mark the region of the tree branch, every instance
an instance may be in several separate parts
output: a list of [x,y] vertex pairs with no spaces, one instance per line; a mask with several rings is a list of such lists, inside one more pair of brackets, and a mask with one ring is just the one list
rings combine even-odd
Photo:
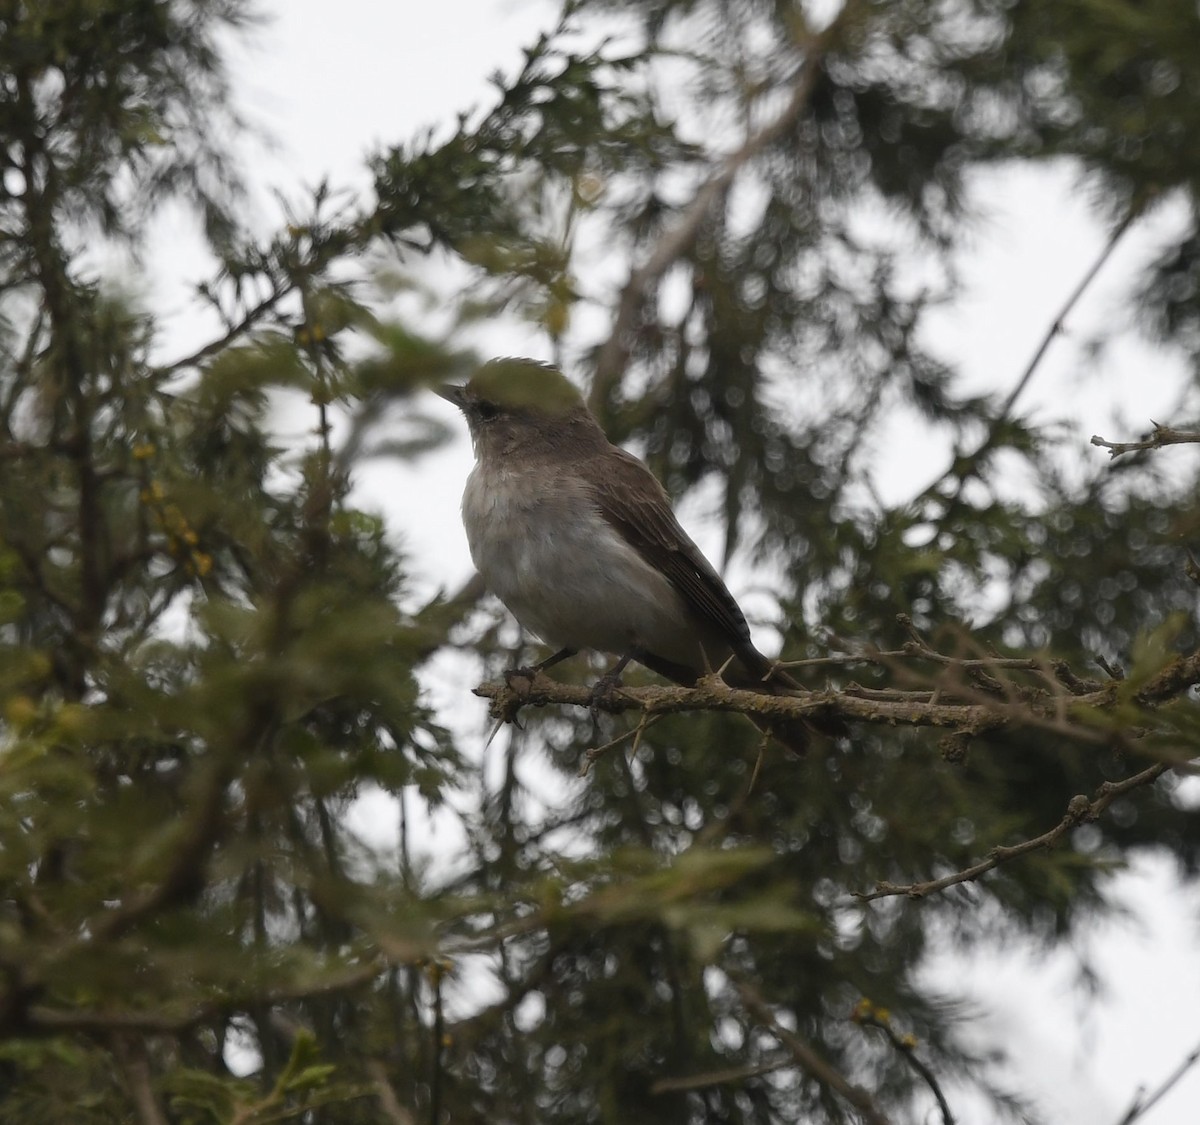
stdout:
[[220,353],[241,336],[247,333],[266,314],[275,308],[294,289],[294,285],[273,283],[267,296],[246,310],[238,320],[230,325],[225,332],[194,351],[156,368],[156,374],[161,377],[168,376],[181,370],[197,366],[204,360]]
[[863,999],[850,1018],[863,1025],[876,1028],[883,1032],[891,1045],[926,1084],[930,1089],[939,1107],[944,1125],[955,1125],[955,1119],[935,1074],[915,1053],[916,1039],[912,1035],[900,1036],[893,1027],[886,1011],[876,1008],[869,1000]]
[[814,1051],[812,1047],[794,1032],[781,1025],[770,1007],[753,987],[743,982],[734,981],[734,985],[746,1010],[785,1047],[799,1066],[813,1078],[839,1095],[858,1111],[869,1125],[889,1125],[888,1119],[878,1108],[869,1094],[860,1087],[854,1085]]
[[216,998],[184,1012],[121,1010],[64,1010],[42,1005],[31,1005],[26,1014],[26,1024],[39,1031],[54,1033],[74,1032],[93,1033],[129,1032],[169,1035],[178,1034],[207,1021],[242,1010],[251,1005],[269,1008],[286,1003],[339,995],[363,987],[384,972],[387,963],[383,959],[373,958],[360,966],[352,966],[343,971],[304,985],[281,986],[263,991]]
[[794,1065],[794,1058],[790,1054],[753,1064],[726,1068],[693,1075],[665,1078],[655,1081],[650,1088],[651,1094],[700,1089],[711,1086],[743,1081],[748,1078],[758,1077]]
[[[692,687],[671,686],[621,687],[597,699],[589,688],[561,683],[540,672],[531,679],[513,675],[504,682],[483,682],[473,692],[491,701],[490,712],[494,719],[513,722],[522,706],[551,704],[592,708],[615,714],[636,710],[651,715],[696,711],[738,712],[774,719],[829,718],[892,725],[939,727],[972,736],[1005,728],[1041,729],[1083,743],[1103,744],[1112,740],[1110,733],[1092,723],[1072,720],[1072,712],[1091,713],[1112,709],[1119,701],[1114,683],[1101,684],[1076,676],[1064,663],[1026,658],[983,660],[950,658],[914,643],[897,652],[864,654],[859,660],[882,663],[898,658],[923,658],[978,677],[992,670],[1011,668],[1038,673],[1051,688],[1030,689],[992,679],[983,690],[966,682],[968,677],[938,680],[931,688],[917,692],[895,688],[867,689],[851,682],[840,690],[794,691],[782,696],[731,687],[715,675],[705,677]],[[1139,687],[1133,699],[1146,708],[1168,701],[1200,681],[1200,650],[1177,657]]]
[[1055,826],[1038,836],[1010,846],[996,846],[978,863],[938,879],[901,885],[881,880],[872,892],[856,892],[853,897],[863,903],[886,897],[899,896],[921,898],[959,884],[975,881],[1001,864],[1038,850],[1050,848],[1076,826],[1096,819],[1119,797],[1133,790],[1152,783],[1173,767],[1170,763],[1158,762],[1119,782],[1106,782],[1099,786],[1093,799],[1081,794],[1072,798],[1063,817]]
[[[842,692],[798,690],[787,695],[771,695],[748,689],[731,688],[715,675],[703,678],[695,687],[668,686],[620,687],[600,698],[594,698],[590,688],[557,682],[540,672],[531,680],[513,676],[512,683],[486,682],[473,689],[475,694],[491,701],[491,717],[511,721],[521,707],[554,704],[597,709],[614,715],[634,710],[656,715],[696,711],[736,712],[781,719],[808,718],[830,715],[863,721],[978,730],[1000,725],[995,713],[986,705],[957,703],[935,703],[911,698],[911,693],[895,692],[883,698],[862,698],[853,694],[853,686]],[[1088,731],[1088,741],[1096,740],[1095,732]]]
[[605,399],[612,384],[622,375],[630,350],[630,340],[638,314],[650,293],[672,265],[694,245],[704,222],[712,211],[724,198],[742,168],[792,129],[807,107],[821,69],[822,61],[857,6],[852,0],[845,4],[835,20],[808,43],[804,60],[787,103],[774,119],[747,138],[740,148],[726,156],[684,209],[676,226],[661,237],[644,263],[632,270],[621,294],[610,333],[598,351],[590,399],[593,410]]
[[1142,212],[1141,207],[1132,207],[1110,235],[1103,249],[1061,306],[1028,363],[994,418],[990,420],[986,436],[970,455],[956,454],[951,463],[939,478],[923,491],[927,495],[955,473],[959,473],[958,486],[948,500],[956,499],[970,473],[960,473],[960,465],[976,466],[981,457],[994,447],[1019,398],[1027,388],[1054,340],[1064,331],[1064,322],[1084,295],[1127,231]]
[[1108,449],[1111,460],[1125,454],[1162,448],[1168,445],[1188,443],[1200,443],[1200,430],[1179,430],[1152,422],[1154,428],[1149,437],[1141,441],[1131,442],[1113,442],[1096,435],[1091,436],[1091,444]]
[[378,1059],[369,1059],[366,1063],[366,1069],[369,1077],[375,1088],[379,1108],[383,1118],[392,1125],[416,1125],[416,1117],[401,1104],[389,1079],[384,1063]]
[[1003,404],[999,416],[992,423],[993,432],[989,434],[988,443],[994,440],[996,426],[1010,415],[1020,395],[1024,392],[1041,361],[1055,338],[1063,332],[1065,319],[1071,313],[1115,250],[1123,236],[1141,213],[1141,207],[1132,206],[1112,232],[1101,252],[1062,305],[1024,371]]
[[167,1119],[163,1113],[154,1094],[151,1072],[144,1044],[140,1039],[128,1041],[124,1035],[116,1035],[112,1041],[112,1052],[123,1075],[129,1095],[134,1104],[140,1125],[168,1125]]
[[1200,1045],[1197,1045],[1157,1089],[1147,1095],[1143,1088],[1136,1094],[1130,1106],[1117,1125],[1130,1125],[1143,1116],[1169,1092],[1200,1060]]

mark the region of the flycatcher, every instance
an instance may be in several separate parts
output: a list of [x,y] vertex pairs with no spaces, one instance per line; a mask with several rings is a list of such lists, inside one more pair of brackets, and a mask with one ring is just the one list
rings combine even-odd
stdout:
[[[536,666],[539,671],[586,648],[620,658],[606,679],[610,684],[631,659],[677,683],[691,687],[701,676],[720,670],[728,684],[780,695],[796,685],[754,647],[744,615],[726,585],[676,519],[664,488],[640,460],[610,443],[578,391],[556,368],[529,359],[498,359],[485,364],[465,385],[439,387],[436,392],[462,410],[469,427],[476,459],[462,498],[462,515],[473,561],[487,584],[524,628],[558,651]],[[802,720],[763,720],[755,716],[755,722],[796,752],[806,747],[809,724]]]

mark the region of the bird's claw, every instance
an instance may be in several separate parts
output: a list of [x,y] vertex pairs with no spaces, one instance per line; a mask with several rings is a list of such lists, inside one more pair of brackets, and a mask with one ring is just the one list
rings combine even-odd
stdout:
[[528,700],[528,695],[533,683],[540,671],[538,667],[519,667],[504,670],[502,674],[508,691],[496,699],[492,710],[493,716],[497,718],[499,725],[511,724],[519,730],[524,729],[518,717],[519,712]]
[[[541,670],[538,666],[521,666],[505,670],[503,674],[506,685],[513,691],[527,692]],[[520,680],[527,681],[523,689],[514,686],[513,680]]]
[[612,697],[622,685],[621,678],[619,672],[608,672],[603,675],[594,683],[590,693],[589,704],[589,712],[594,724],[598,724],[601,705]]

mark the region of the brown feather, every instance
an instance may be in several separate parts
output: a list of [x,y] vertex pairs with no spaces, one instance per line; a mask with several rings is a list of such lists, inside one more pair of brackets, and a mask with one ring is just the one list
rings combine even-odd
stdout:
[[[726,585],[679,523],[672,510],[668,496],[654,475],[632,455],[612,445],[598,456],[604,457],[603,470],[587,474],[598,509],[607,522],[651,565],[665,575],[683,599],[689,611],[704,632],[727,645],[744,667],[742,678],[759,681],[769,671],[770,663],[753,645],[746,619]],[[692,669],[693,674],[706,669]]]

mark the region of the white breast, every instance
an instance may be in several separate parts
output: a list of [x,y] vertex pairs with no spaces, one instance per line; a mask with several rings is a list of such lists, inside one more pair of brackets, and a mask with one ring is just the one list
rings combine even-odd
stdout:
[[699,649],[682,602],[675,589],[609,526],[575,480],[549,476],[543,465],[524,475],[507,467],[484,477],[478,465],[469,477],[463,499],[463,517],[473,560],[487,584],[525,628],[552,646],[625,654],[636,646],[687,665],[702,666]]

